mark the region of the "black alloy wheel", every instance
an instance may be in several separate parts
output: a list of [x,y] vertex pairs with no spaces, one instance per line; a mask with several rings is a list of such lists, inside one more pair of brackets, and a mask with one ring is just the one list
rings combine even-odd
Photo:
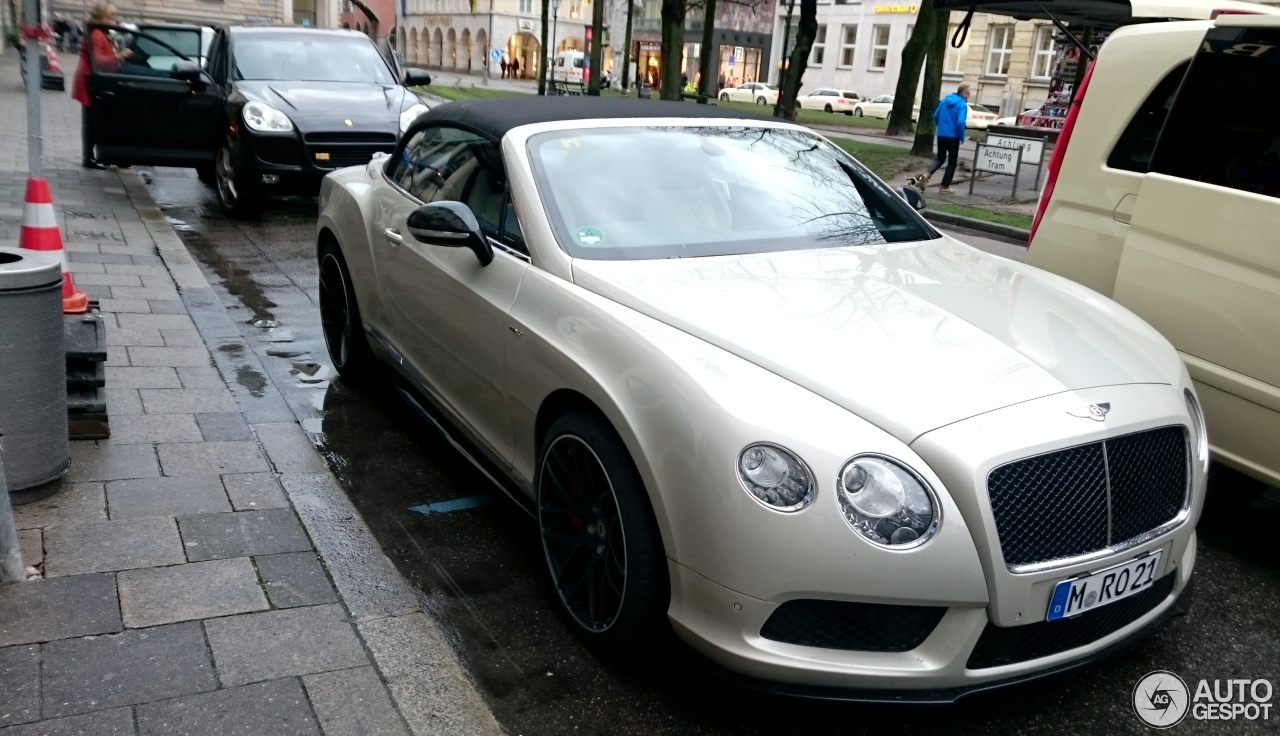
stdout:
[[562,608],[588,643],[601,649],[612,650],[632,647],[658,631],[669,600],[665,560],[655,518],[644,492],[644,486],[620,438],[603,420],[589,413],[571,412],[557,419],[548,432],[539,465],[537,511],[545,559]]
[[358,383],[368,375],[374,360],[365,335],[348,268],[337,244],[329,241],[321,248],[319,276],[319,302],[322,330],[330,359],[340,376],[348,383]]
[[246,181],[242,173],[238,172],[229,142],[219,150],[214,165],[214,178],[220,205],[224,213],[231,217],[246,219],[256,217],[261,210],[258,194]]
[[720,101],[725,102],[729,102],[730,100],[730,96],[726,93],[722,93],[720,96]]
[[824,108],[824,111],[828,113],[832,113],[833,109],[832,105],[828,104],[826,104]]
[[762,105],[762,106],[767,104],[767,101],[765,97],[761,96],[762,97],[758,97],[756,101],[758,105]]

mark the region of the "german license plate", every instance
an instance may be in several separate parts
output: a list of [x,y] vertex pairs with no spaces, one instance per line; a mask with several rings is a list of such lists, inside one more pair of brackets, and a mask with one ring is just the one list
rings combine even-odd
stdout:
[[1152,585],[1164,550],[1155,551],[1121,564],[1058,583],[1051,598],[1046,621],[1054,621],[1064,619],[1110,604],[1141,592]]

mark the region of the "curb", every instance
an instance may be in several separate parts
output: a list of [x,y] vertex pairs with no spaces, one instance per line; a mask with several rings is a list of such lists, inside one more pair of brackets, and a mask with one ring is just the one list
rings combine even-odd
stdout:
[[1016,227],[958,215],[925,209],[919,213],[932,222],[964,228],[1004,238],[1015,242],[1019,245],[1027,246],[1030,236],[1029,230]]
[[[181,240],[136,173],[119,171],[118,177],[147,230],[219,372],[276,473],[285,492],[333,583],[352,623],[388,689],[397,709],[416,736],[495,736],[504,733],[446,641],[445,635],[421,604],[417,594],[383,551],[261,364]],[[260,378],[250,391],[235,379],[239,372],[248,369]]]

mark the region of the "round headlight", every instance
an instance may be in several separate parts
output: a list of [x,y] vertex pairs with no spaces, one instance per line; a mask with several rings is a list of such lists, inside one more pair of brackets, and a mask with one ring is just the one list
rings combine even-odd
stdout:
[[738,477],[742,485],[756,500],[772,509],[787,512],[798,511],[810,505],[816,496],[816,484],[810,471],[795,454],[777,445],[757,443],[746,447],[739,455],[737,466]]
[[245,123],[250,129],[260,132],[289,132],[295,130],[291,120],[282,112],[264,103],[256,101],[251,101],[244,106],[243,115]]
[[899,548],[906,548],[921,544],[936,532],[938,517],[931,491],[919,476],[898,462],[879,456],[861,456],[848,461],[841,470],[837,480],[837,497],[843,516],[855,531],[876,544]]
[[407,130],[417,118],[428,111],[427,105],[417,103],[406,109],[400,114],[399,121],[399,128],[401,133]]

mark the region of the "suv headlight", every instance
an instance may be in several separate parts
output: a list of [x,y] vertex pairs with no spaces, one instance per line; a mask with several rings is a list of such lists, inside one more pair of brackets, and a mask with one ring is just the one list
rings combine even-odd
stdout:
[[887,457],[864,455],[852,459],[843,466],[837,479],[837,497],[843,516],[855,531],[876,544],[894,548],[909,548],[923,543],[937,530],[938,514],[932,493],[923,479],[903,465]]
[[795,454],[781,446],[765,443],[755,443],[747,447],[740,453],[737,464],[737,472],[741,484],[757,501],[774,510],[786,512],[798,511],[810,505],[816,496],[816,484],[811,472]]
[[246,125],[252,130],[260,132],[290,132],[295,130],[291,120],[282,112],[264,103],[254,101],[246,104],[243,110],[243,117]]
[[408,108],[401,113],[399,119],[399,129],[401,133],[407,130],[418,117],[430,110],[425,104],[417,103]]

